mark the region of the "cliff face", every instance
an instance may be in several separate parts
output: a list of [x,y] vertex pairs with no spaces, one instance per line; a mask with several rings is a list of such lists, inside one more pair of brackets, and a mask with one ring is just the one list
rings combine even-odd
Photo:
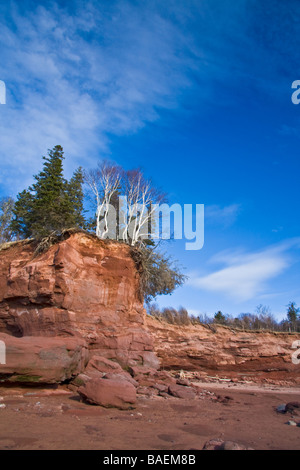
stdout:
[[54,338],[76,337],[84,340],[90,355],[97,354],[116,360],[123,365],[141,364],[148,366],[158,365],[158,361],[152,351],[153,347],[151,337],[145,328],[145,312],[138,294],[138,275],[131,257],[128,246],[113,242],[104,242],[80,233],[74,233],[69,238],[54,245],[44,253],[34,257],[34,248],[32,244],[16,244],[0,252],[0,332],[14,337],[35,337]]
[[[0,252],[0,381],[57,383],[80,377],[79,385],[91,379],[113,388],[131,388],[129,403],[132,398],[133,388],[121,383],[124,378],[133,386],[126,370],[132,369],[136,385],[166,379],[163,373],[156,375],[156,369],[179,369],[210,373],[225,373],[231,377],[248,376],[255,378],[291,379],[299,383],[300,366],[292,362],[293,342],[300,339],[300,335],[244,332],[218,326],[213,330],[200,325],[181,327],[160,322],[146,315],[139,293],[139,276],[127,245],[114,242],[104,242],[82,233],[75,233],[38,256],[34,255],[34,245],[30,243],[17,243]],[[6,364],[2,363],[1,340],[6,347]],[[103,382],[103,373],[108,381],[109,373],[113,383]],[[89,394],[93,383],[89,382],[88,389]],[[143,376],[146,372],[149,376],[147,380]]]
[[148,316],[147,325],[154,340],[154,349],[160,359],[162,369],[181,369],[191,371],[203,371],[215,375],[220,373],[229,377],[236,377],[243,376],[255,381],[259,381],[266,378],[278,380],[286,378],[300,384],[300,365],[294,364],[292,360],[292,354],[296,351],[292,348],[293,342],[300,339],[300,334],[257,332],[246,332],[235,330],[220,326],[215,326],[211,328],[199,325],[182,327],[162,322]]

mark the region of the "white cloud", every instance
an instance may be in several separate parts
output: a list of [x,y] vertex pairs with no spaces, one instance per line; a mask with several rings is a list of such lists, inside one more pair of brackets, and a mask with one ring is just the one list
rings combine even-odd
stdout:
[[147,123],[158,119],[160,108],[173,108],[177,106],[179,91],[191,86],[185,69],[189,67],[190,57],[184,58],[179,46],[183,42],[184,34],[170,21],[163,18],[149,8],[141,9],[127,2],[116,2],[113,7],[98,2],[74,3],[74,11],[70,13],[53,2],[50,10],[39,5],[25,12],[16,2],[12,2],[13,8],[9,9],[10,22],[4,22],[5,14],[0,21],[1,34],[0,41],[1,54],[0,69],[0,78],[7,83],[7,105],[1,107],[0,120],[0,156],[2,171],[1,184],[15,191],[23,188],[41,167],[41,156],[56,144],[62,145],[69,158],[66,162],[67,169],[72,170],[79,164],[88,167],[95,164],[95,160],[109,152],[109,135],[122,135],[135,132]]
[[[89,167],[96,159],[110,152],[110,137],[136,132],[147,123],[159,120],[161,109],[176,109],[184,100],[185,92],[193,90],[181,112],[189,112],[189,105],[204,109],[208,103],[227,104],[228,96],[224,87],[234,88],[242,80],[277,96],[268,77],[279,76],[282,68],[281,60],[269,61],[269,49],[258,43],[251,27],[256,26],[259,3],[250,8],[247,0],[231,3],[229,8],[227,2],[195,1],[171,0],[167,2],[153,0],[140,2],[120,0],[108,2],[98,0],[63,2],[56,1],[42,2],[12,0],[0,3],[0,79],[5,81],[7,86],[7,104],[1,107],[0,120],[0,136],[1,184],[15,192],[27,186],[32,175],[40,169],[42,155],[55,144],[61,144],[69,158],[66,164],[69,171],[80,164]],[[214,209],[223,220],[234,220],[235,214],[233,205],[231,213]],[[298,62],[294,52],[290,55],[291,67]],[[284,44],[280,48],[291,44],[288,36]]]
[[228,227],[232,225],[236,221],[237,217],[241,210],[241,204],[232,204],[227,206],[222,207],[218,205],[211,205],[205,206],[205,223],[207,222],[214,225],[220,225],[224,227]]
[[278,276],[292,264],[290,256],[288,252],[291,248],[300,246],[300,239],[292,239],[275,246],[270,247],[255,253],[241,253],[227,251],[214,256],[212,261],[228,265],[227,266],[212,273],[198,277],[194,276],[188,281],[190,285],[203,290],[224,294],[239,302],[246,301],[265,294],[268,287],[268,281],[277,276]]

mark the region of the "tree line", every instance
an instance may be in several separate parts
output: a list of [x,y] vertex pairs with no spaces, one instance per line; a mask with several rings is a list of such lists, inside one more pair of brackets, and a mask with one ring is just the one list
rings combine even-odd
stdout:
[[219,310],[212,316],[205,314],[193,315],[189,315],[187,309],[183,307],[176,309],[171,307],[161,308],[154,302],[148,304],[147,310],[148,314],[160,320],[171,324],[183,326],[199,324],[211,326],[216,325],[221,325],[236,329],[256,331],[291,332],[300,332],[300,308],[297,307],[295,302],[291,302],[287,305],[286,316],[283,320],[277,321],[272,314],[270,308],[261,304],[256,307],[255,313],[242,313],[237,316],[233,316],[224,314]]

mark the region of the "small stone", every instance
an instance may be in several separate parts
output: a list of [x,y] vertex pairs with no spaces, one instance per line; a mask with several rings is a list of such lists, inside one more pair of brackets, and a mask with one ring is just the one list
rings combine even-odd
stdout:
[[221,450],[231,450],[229,451],[238,450],[244,450],[248,449],[244,446],[235,442],[229,441],[225,441],[221,446]]
[[290,419],[287,423],[288,425],[293,426],[297,426],[297,423],[295,421],[291,420]]
[[220,439],[212,439],[208,441],[204,444],[202,450],[220,450],[222,445],[225,442]]
[[233,441],[223,441],[220,439],[213,439],[211,440],[206,442],[202,450],[231,450],[229,451],[238,450],[255,450],[251,448]]
[[300,406],[300,402],[290,402],[286,404],[285,408],[285,412],[288,412],[297,414],[297,411],[294,410],[299,410]]
[[282,404],[278,406],[277,405],[276,411],[279,413],[285,413],[286,411],[286,404]]

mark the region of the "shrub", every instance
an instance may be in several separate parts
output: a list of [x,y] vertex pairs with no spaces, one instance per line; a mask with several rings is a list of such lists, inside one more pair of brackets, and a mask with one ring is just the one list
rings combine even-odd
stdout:
[[156,298],[157,295],[166,294],[171,294],[175,288],[183,284],[186,278],[186,276],[181,273],[176,265],[172,263],[171,259],[164,254],[155,251],[148,247],[140,246],[131,248],[131,254],[136,264],[140,277],[140,292],[141,296],[147,303]]

